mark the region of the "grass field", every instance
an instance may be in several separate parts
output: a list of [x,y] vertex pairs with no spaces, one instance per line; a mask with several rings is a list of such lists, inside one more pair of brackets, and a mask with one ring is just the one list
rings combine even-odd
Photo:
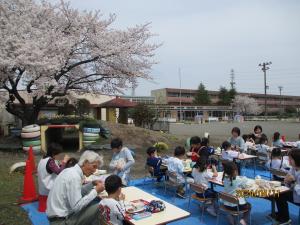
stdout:
[[15,153],[6,153],[0,152],[0,225],[29,225],[31,224],[25,212],[20,208],[18,204],[18,200],[22,193],[23,183],[23,173],[15,173],[11,175],[9,173],[9,168],[12,164],[16,162],[23,161],[27,157],[23,154]]

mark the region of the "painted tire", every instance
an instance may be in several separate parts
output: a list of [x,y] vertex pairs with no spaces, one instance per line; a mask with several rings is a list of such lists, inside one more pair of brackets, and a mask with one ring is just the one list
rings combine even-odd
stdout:
[[41,145],[41,141],[39,140],[32,141],[28,141],[25,139],[27,141],[24,141],[22,142],[24,147],[36,146],[40,146]]
[[83,132],[86,133],[99,133],[100,132],[100,128],[83,128]]
[[41,136],[36,136],[38,137],[30,138],[23,138],[22,141],[38,141],[39,140],[40,141],[41,140]]
[[83,141],[83,145],[86,146],[90,145],[95,143],[97,141]]
[[[35,153],[39,153],[41,150],[41,146],[40,145],[38,146],[33,146],[33,152]],[[23,149],[26,153],[27,152],[29,151],[29,147],[23,147]]]
[[86,137],[99,137],[99,134],[97,133],[83,133],[83,136]]
[[40,131],[40,126],[36,124],[32,124],[34,125],[29,125],[22,128],[22,132],[27,133],[35,132]]
[[23,133],[22,131],[21,136],[23,138],[34,138],[40,136],[41,132],[40,134],[40,131],[35,131],[37,132]]
[[95,141],[99,140],[99,136],[95,137],[88,137],[84,136],[83,139],[85,141]]

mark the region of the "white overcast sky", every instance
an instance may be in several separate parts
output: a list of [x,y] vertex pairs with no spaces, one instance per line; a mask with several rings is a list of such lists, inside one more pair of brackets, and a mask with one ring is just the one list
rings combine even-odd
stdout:
[[[156,84],[141,79],[135,95],[149,95],[152,89],[171,87],[175,88],[179,86],[178,68],[181,67],[182,88],[196,88],[200,82],[204,83],[209,90],[218,90],[221,85],[229,87],[231,69],[235,70],[237,91],[263,93],[263,73],[257,65],[262,62],[273,61],[267,73],[267,79],[270,93],[279,94],[278,86],[283,86],[283,94],[294,95],[300,95],[300,0],[294,0],[180,0],[73,0],[69,0],[72,6],[79,9],[100,10],[106,16],[110,13],[116,14],[117,18],[114,26],[121,29],[135,25],[151,22],[151,30],[158,35],[157,41],[164,43],[156,52],[155,58],[159,63],[153,67],[152,75]],[[130,89],[125,93],[130,94]]]

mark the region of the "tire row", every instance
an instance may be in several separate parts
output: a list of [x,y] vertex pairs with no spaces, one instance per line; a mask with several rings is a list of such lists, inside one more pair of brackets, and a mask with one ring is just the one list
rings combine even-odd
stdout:
[[100,128],[83,128],[83,146],[86,147],[95,143],[99,140],[99,138]]
[[34,125],[29,125],[22,128],[22,132],[21,134],[22,140],[23,150],[27,152],[31,145],[33,148],[33,152],[35,153],[39,153],[41,150],[41,137],[40,126],[36,124],[32,124]]

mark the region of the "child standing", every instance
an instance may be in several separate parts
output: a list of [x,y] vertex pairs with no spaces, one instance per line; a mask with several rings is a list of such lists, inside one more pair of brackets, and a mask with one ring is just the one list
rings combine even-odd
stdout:
[[286,224],[290,222],[289,213],[288,202],[291,202],[299,206],[300,206],[300,149],[294,149],[289,152],[289,163],[292,167],[292,168],[289,172],[289,173],[284,179],[285,184],[289,187],[291,188],[289,192],[285,192],[280,194],[278,198],[276,199],[276,203],[278,211],[276,218],[279,224]]
[[113,173],[117,175],[121,178],[124,185],[127,185],[129,179],[130,169],[133,165],[135,161],[130,150],[126,147],[123,147],[123,143],[121,139],[120,138],[116,138],[111,141],[111,146],[113,153],[112,159],[109,165],[109,167],[113,172]]
[[[224,187],[224,192],[236,196],[237,194],[237,190],[244,188],[247,182],[247,178],[238,176],[238,170],[236,164],[233,162],[228,162],[224,163],[224,173],[223,177]],[[237,205],[224,201],[224,206],[228,209],[234,211],[250,209],[249,210],[248,212],[244,213],[242,218],[239,222],[243,225],[247,225],[246,221],[248,217],[250,212],[251,206],[250,204],[246,202],[245,198],[241,197],[239,197],[239,205]],[[234,224],[234,219],[230,214],[229,218],[230,224]]]
[[120,177],[116,175],[111,175],[105,179],[105,189],[108,194],[108,197],[101,200],[99,204],[100,213],[103,220],[107,223],[108,223],[116,225],[122,225],[124,221],[124,219],[125,211],[124,206],[121,205],[119,201],[124,200],[125,196],[121,193],[122,181]]
[[204,193],[196,193],[197,196],[201,198],[205,197],[206,198],[212,198],[214,199],[211,205],[206,209],[208,213],[212,215],[212,216],[216,216],[215,207],[216,192],[212,190],[212,189],[208,187],[209,183],[209,180],[213,178],[213,177],[217,177],[218,175],[215,165],[212,165],[212,171],[207,171],[208,163],[207,165],[207,160],[199,159],[196,163],[192,171],[192,175],[194,179],[194,183],[196,184],[200,184],[206,188]]
[[[168,167],[168,171],[171,172],[175,173],[177,177],[177,182],[181,184],[177,189],[177,191],[176,192],[178,196],[184,198],[185,191],[184,189],[185,185],[184,168],[183,161],[182,161],[185,157],[185,150],[183,147],[179,146],[175,148],[174,153],[174,157],[171,157],[166,160]],[[192,182],[194,181],[190,178],[187,178],[187,182]]]
[[151,167],[153,168],[153,175],[157,177],[157,181],[159,182],[163,176],[164,174],[161,172],[160,167],[162,163],[162,159],[161,158],[157,156],[157,148],[153,147],[149,147],[147,150],[148,157],[147,160],[146,164]]

